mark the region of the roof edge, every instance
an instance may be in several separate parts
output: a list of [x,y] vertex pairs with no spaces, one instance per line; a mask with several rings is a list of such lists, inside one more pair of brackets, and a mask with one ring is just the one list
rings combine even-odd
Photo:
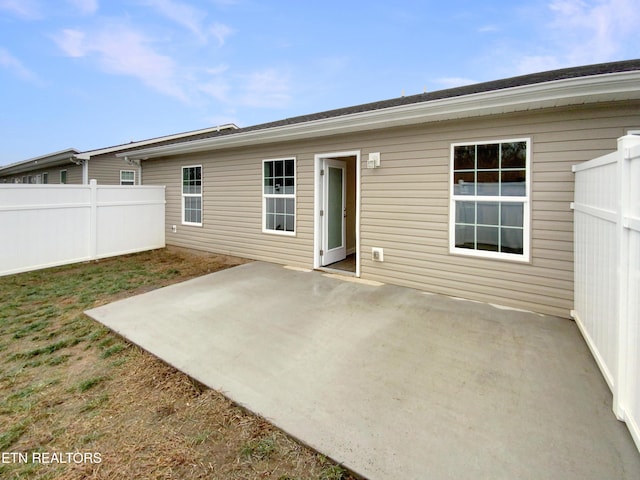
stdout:
[[138,141],[118,145],[104,148],[85,151],[76,155],[76,158],[83,160],[88,160],[93,156],[125,150],[155,143],[179,139],[202,134],[217,132],[224,130],[235,130],[239,128],[234,123],[229,123],[213,127],[174,134]]
[[258,143],[270,143],[384,128],[502,113],[571,105],[640,98],[640,70],[627,71],[569,78],[478,92],[469,94],[352,113],[296,123],[270,126],[260,129],[241,130],[221,136],[131,151],[116,156],[143,160],[152,158],[242,146]]
[[10,175],[43,167],[54,166],[58,164],[63,164],[75,157],[78,152],[76,149],[70,148],[67,149],[17,162],[0,167],[0,175]]

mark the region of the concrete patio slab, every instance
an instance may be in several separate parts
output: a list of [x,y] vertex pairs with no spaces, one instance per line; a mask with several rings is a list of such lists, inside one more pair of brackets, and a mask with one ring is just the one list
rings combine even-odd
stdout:
[[201,382],[221,392],[312,447],[368,479],[640,479],[640,456],[624,424],[617,421],[611,411],[611,394],[573,321],[422,293],[412,289],[362,282],[351,278],[297,270],[256,261],[87,311],[88,315]]

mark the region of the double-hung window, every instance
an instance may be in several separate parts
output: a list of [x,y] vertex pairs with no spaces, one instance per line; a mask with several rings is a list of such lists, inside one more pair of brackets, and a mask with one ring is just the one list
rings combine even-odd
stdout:
[[450,223],[450,252],[459,254],[501,259],[529,261],[530,215],[530,139],[515,139],[489,142],[452,144],[451,149],[451,200]]
[[187,166],[182,168],[182,223],[188,225],[202,226],[202,166]]
[[295,158],[287,158],[283,159],[263,160],[263,232],[295,235],[296,205],[296,191]]
[[121,170],[120,173],[120,185],[135,185],[135,171],[131,170]]

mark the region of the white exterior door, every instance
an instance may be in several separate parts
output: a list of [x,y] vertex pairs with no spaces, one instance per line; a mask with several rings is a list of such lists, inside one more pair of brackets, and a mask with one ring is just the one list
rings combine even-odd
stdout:
[[321,264],[325,266],[337,262],[346,258],[346,164],[345,160],[324,159],[323,166],[324,173],[322,177],[323,189],[323,204],[322,221],[323,231]]

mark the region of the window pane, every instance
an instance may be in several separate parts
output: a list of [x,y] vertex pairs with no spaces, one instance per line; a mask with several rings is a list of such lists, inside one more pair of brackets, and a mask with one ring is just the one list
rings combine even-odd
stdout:
[[486,145],[477,145],[477,163],[478,161],[477,169],[499,169],[499,157],[498,153],[499,149],[499,144],[488,144]]
[[501,252],[517,254],[523,254],[523,229],[515,228],[501,228]]
[[284,175],[288,177],[293,177],[294,175],[294,160],[292,159],[290,160],[286,160],[285,163],[285,171]]
[[498,251],[498,241],[499,227],[492,227],[478,226],[476,231],[477,235],[477,250],[494,251]]
[[501,168],[526,168],[526,142],[514,142],[512,143],[505,143],[501,144],[501,153],[502,157]]
[[272,194],[273,192],[273,179],[271,178],[265,178],[264,181],[264,194]]
[[291,215],[287,215],[286,218],[286,231],[293,232],[294,230],[295,217]]
[[456,202],[456,224],[463,223],[471,224],[475,224],[475,202]]
[[524,204],[518,204],[502,203],[501,210],[501,226],[510,226],[523,227],[524,221]]
[[269,214],[275,214],[275,198],[270,198],[266,199],[266,212]]
[[275,228],[275,215],[268,213],[266,215],[266,228],[270,230],[274,230]]
[[284,172],[283,161],[275,161],[273,162],[274,166],[274,176],[276,177],[280,177],[284,176]]
[[475,172],[458,172],[454,174],[454,195],[475,195]]
[[284,230],[285,226],[285,215],[281,214],[277,214],[276,216],[275,214],[275,225],[274,229],[277,230]]
[[455,246],[459,248],[475,249],[475,227],[470,225],[456,225],[455,230]]
[[287,194],[294,194],[295,192],[295,185],[294,178],[292,177],[285,177],[284,182],[285,187],[284,189],[284,193]]
[[501,194],[504,196],[526,196],[526,170],[515,170],[513,171],[503,171],[501,175]]
[[477,176],[478,185],[477,190],[477,195],[490,196],[499,196],[499,171],[478,171]]
[[191,223],[201,223],[201,197],[185,197],[185,221]]
[[470,146],[458,146],[454,147],[454,170],[475,169],[475,145]]
[[269,177],[273,177],[273,162],[269,161],[271,162],[264,162],[264,177],[267,178]]
[[183,194],[201,194],[201,167],[187,167],[183,169]]
[[477,223],[483,225],[499,225],[499,206],[498,202],[478,202],[477,207]]
[[275,212],[278,213],[284,213],[285,211],[284,207],[285,203],[285,199],[281,198],[276,198],[275,201]]
[[291,215],[295,214],[295,199],[289,198],[285,200],[285,206],[286,210],[285,210],[287,214]]

